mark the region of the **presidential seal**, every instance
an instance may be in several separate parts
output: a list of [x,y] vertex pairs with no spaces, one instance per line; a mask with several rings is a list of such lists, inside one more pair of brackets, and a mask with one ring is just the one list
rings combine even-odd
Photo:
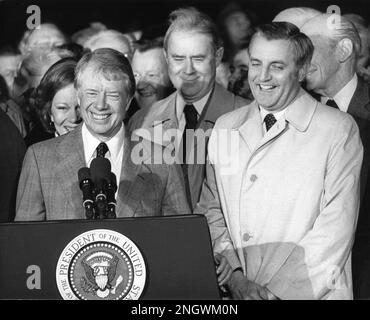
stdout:
[[56,271],[56,279],[58,288],[63,299],[70,300],[137,300],[141,295],[145,286],[146,276],[146,270],[143,256],[137,247],[129,238],[115,231],[103,229],[97,229],[83,233],[72,240],[64,249],[58,261]]

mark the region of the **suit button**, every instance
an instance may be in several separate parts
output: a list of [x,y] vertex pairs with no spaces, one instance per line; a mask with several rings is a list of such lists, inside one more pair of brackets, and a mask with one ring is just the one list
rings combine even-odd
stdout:
[[259,178],[254,174],[253,173],[250,177],[250,181],[253,182],[254,182]]
[[243,235],[243,239],[245,242],[249,241],[251,237],[248,233],[244,233]]

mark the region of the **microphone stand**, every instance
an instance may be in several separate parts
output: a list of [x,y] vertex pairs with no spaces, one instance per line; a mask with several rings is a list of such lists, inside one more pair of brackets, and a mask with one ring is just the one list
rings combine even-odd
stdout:
[[96,211],[95,219],[105,219],[107,216],[107,197],[106,190],[109,179],[110,181],[111,164],[109,160],[105,158],[101,157],[96,157],[98,158],[93,159],[90,165],[92,180],[95,185],[95,205]]
[[79,169],[78,174],[79,182],[79,186],[83,194],[83,207],[84,205],[86,219],[94,219],[95,215],[93,196],[93,184],[91,180],[90,171],[90,169],[86,167]]
[[107,208],[107,218],[116,218],[116,204],[115,193],[117,190],[116,177],[115,175],[112,171],[110,174],[110,178],[106,186],[107,202],[108,203]]

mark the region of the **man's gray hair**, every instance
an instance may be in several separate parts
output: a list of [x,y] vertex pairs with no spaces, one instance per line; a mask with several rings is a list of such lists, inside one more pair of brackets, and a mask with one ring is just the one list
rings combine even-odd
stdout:
[[342,40],[347,38],[352,42],[355,56],[358,56],[361,50],[361,42],[359,34],[356,28],[353,23],[349,21],[346,17],[337,15],[339,16],[336,17],[330,14],[322,14],[311,19],[304,24],[302,28],[303,32],[310,36],[315,35],[327,37],[330,41],[333,48]]
[[336,32],[331,33],[331,37],[329,37],[337,43],[343,39],[348,38],[353,44],[354,51],[356,56],[358,56],[361,51],[361,40],[358,31],[353,23],[350,21],[345,17],[341,16],[341,18],[338,24],[336,24],[335,31]]
[[170,13],[169,20],[170,25],[165,35],[164,40],[164,48],[167,52],[168,46],[168,41],[170,36],[173,31],[194,31],[205,34],[209,35],[211,38],[215,53],[218,48],[222,47],[222,42],[216,25],[210,17],[194,8],[195,7],[188,7],[184,8],[178,9]]

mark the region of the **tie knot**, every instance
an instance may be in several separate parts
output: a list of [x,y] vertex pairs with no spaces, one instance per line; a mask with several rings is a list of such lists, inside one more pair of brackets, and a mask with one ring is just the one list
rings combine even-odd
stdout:
[[186,128],[189,129],[196,129],[197,119],[198,114],[193,104],[188,104],[186,105],[185,106],[184,111],[186,122]]
[[266,115],[264,121],[265,122],[267,131],[275,124],[277,120],[276,120],[275,116],[271,113],[270,113]]
[[328,99],[326,103],[326,105],[327,105],[334,108],[339,109],[338,105],[337,104],[334,99]]
[[97,157],[105,157],[105,155],[107,152],[109,150],[107,145],[105,144],[107,143],[101,142],[98,146],[96,150],[97,150]]

